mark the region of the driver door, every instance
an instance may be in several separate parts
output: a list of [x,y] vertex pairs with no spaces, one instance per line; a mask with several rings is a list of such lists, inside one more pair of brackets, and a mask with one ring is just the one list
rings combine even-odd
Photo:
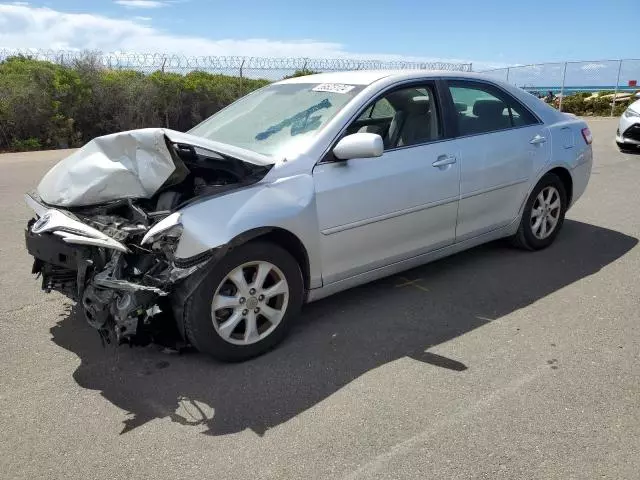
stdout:
[[320,237],[324,285],[338,281],[452,244],[455,238],[459,190],[459,165],[452,140],[447,140],[443,128],[442,117],[434,83],[427,82],[393,89],[374,101],[354,123],[347,128],[346,134],[359,130],[380,133],[386,149],[381,157],[322,162],[314,170],[317,211],[321,233]]

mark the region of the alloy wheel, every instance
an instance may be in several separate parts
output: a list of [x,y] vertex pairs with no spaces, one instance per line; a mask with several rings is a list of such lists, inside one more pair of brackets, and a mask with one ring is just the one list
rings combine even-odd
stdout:
[[548,186],[540,191],[533,205],[531,212],[531,230],[534,236],[540,240],[544,240],[552,234],[558,225],[561,213],[561,201],[559,191],[553,186]]
[[273,332],[285,315],[289,299],[289,286],[285,277],[281,270],[270,262],[262,261],[244,263],[227,274],[218,287],[213,297],[211,311],[214,328],[223,340],[236,345],[250,345],[263,339]]

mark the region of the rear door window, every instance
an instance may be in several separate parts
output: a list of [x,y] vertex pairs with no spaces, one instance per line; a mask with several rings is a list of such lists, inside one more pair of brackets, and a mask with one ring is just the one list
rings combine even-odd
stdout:
[[478,82],[456,80],[447,82],[454,103],[458,125],[459,136],[473,135],[498,131],[530,125],[538,123],[536,117],[523,105],[514,98],[494,86]]

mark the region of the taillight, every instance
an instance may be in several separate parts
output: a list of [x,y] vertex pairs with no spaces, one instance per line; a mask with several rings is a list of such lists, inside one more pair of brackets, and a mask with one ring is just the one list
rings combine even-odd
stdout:
[[593,139],[592,134],[589,128],[587,127],[581,130],[584,140],[588,145],[592,144]]

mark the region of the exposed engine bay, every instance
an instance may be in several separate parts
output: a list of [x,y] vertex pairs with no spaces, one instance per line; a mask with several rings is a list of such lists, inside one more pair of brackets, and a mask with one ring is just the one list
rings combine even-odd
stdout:
[[[216,252],[210,251],[188,259],[177,259],[174,254],[180,237],[179,210],[193,202],[256,183],[266,175],[272,165],[258,165],[194,145],[173,141],[162,135],[175,168],[161,187],[147,198],[120,198],[97,204],[59,207],[48,204],[36,193],[27,196],[26,200],[38,217],[31,220],[25,233],[28,251],[35,257],[33,273],[42,277],[42,290],[60,292],[80,303],[91,326],[97,329],[106,342],[145,344],[152,340],[170,323],[175,311],[180,309],[185,296],[178,293],[180,285],[197,271],[216,260]],[[117,158],[118,166],[126,163],[128,158]],[[135,171],[142,170],[145,165],[138,164]],[[53,179],[60,185],[61,179]],[[101,185],[100,194],[105,192]]]

